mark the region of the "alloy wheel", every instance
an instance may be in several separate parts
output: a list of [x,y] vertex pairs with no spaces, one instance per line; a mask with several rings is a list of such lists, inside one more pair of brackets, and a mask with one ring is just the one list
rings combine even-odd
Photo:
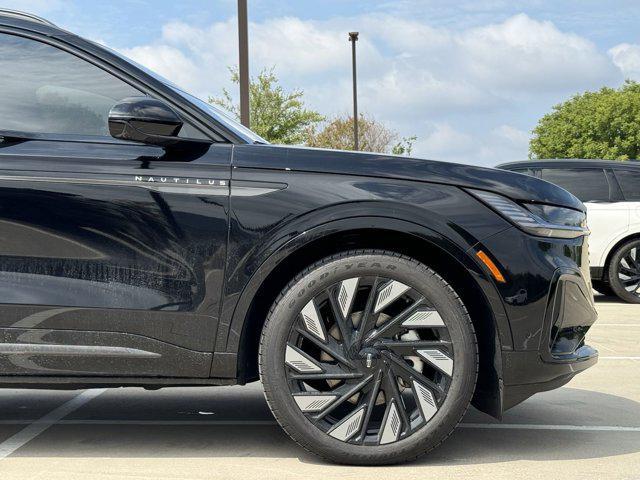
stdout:
[[638,247],[634,246],[624,253],[619,259],[617,272],[618,278],[621,284],[626,291],[637,296],[640,296],[640,258],[638,255]]
[[334,284],[320,292],[301,309],[288,337],[284,359],[287,384],[297,406],[313,425],[335,439],[355,445],[384,445],[408,438],[427,424],[442,406],[450,386],[454,369],[454,352],[448,329],[441,316],[430,302],[413,287],[392,279],[378,276],[365,276],[346,279]]

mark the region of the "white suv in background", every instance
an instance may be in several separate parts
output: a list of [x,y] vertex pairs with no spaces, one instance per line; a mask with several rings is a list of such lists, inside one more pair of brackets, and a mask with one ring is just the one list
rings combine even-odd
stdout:
[[589,253],[593,288],[606,295],[614,294],[623,300],[632,303],[640,303],[640,162],[629,161],[623,162],[599,160],[542,160],[515,162],[501,165],[498,168],[531,175],[558,185],[574,194],[588,207],[588,224],[592,232],[589,241]]

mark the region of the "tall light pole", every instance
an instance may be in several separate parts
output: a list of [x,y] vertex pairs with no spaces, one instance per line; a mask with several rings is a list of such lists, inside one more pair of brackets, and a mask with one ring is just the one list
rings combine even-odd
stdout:
[[238,0],[238,21],[239,43],[239,74],[240,96],[240,119],[242,124],[248,128],[250,127],[250,114],[249,91],[249,64],[248,41],[248,13],[247,0]]
[[358,40],[359,32],[349,32],[349,40],[352,44],[352,55],[353,89],[353,100],[354,112],[353,116],[354,128],[354,150],[359,151],[359,145],[358,104],[357,93],[357,72],[356,49],[356,43]]

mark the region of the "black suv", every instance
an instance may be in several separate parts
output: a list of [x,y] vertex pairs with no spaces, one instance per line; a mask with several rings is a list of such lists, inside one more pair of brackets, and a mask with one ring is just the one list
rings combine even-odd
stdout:
[[341,463],[380,464],[409,460],[433,448],[451,433],[471,404],[495,417],[536,392],[560,386],[597,361],[597,352],[583,342],[585,334],[596,318],[589,279],[584,205],[567,191],[537,179],[505,171],[384,155],[273,146],[205,103],[111,51],[31,16],[4,12],[0,20],[0,386],[44,388],[147,387],[244,384],[261,378],[272,414],[294,440],[315,453]]

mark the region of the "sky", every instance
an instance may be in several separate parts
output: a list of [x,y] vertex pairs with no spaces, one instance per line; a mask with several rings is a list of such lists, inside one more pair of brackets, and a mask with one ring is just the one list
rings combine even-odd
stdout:
[[[413,155],[425,158],[490,166],[527,157],[529,139],[538,119],[560,102],[579,92],[619,86],[627,79],[640,79],[640,5],[637,0],[448,0],[249,0],[250,32],[250,67],[252,75],[273,67],[285,88],[304,90],[306,105],[329,117],[349,113],[352,108],[350,31],[358,31],[359,109],[404,136],[417,136]],[[66,29],[116,49],[200,97],[219,96],[224,87],[234,91],[227,68],[237,64],[237,0],[123,0],[101,1],[71,0],[0,0],[0,5],[41,15]]]

